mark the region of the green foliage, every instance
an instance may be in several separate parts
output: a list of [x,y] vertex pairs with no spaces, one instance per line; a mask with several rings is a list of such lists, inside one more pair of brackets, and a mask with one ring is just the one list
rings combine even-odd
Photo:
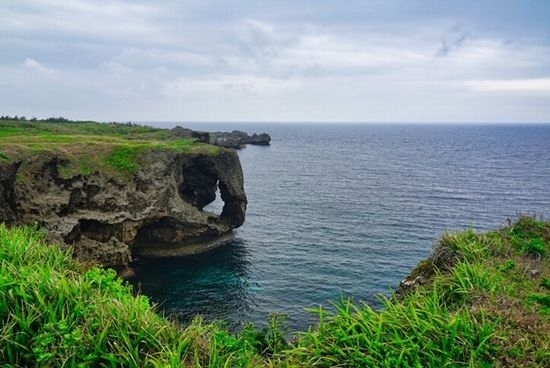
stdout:
[[509,229],[509,235],[510,241],[515,247],[517,249],[527,254],[540,256],[543,257],[547,254],[547,242],[550,241],[550,227],[544,222],[532,217],[522,217],[515,225],[515,226]]
[[81,366],[86,367],[109,366],[166,366],[181,367],[186,362],[195,362],[197,366],[255,366],[262,360],[254,347],[256,343],[250,340],[251,333],[242,337],[233,335],[216,325],[206,325],[198,319],[184,330],[157,314],[145,296],[134,296],[130,287],[120,281],[114,271],[95,268],[85,270],[73,260],[70,252],[63,252],[59,248],[44,244],[42,234],[35,229],[25,228],[7,229],[4,225],[0,225],[0,358],[0,365],[23,366]]
[[182,139],[173,136],[169,130],[131,124],[84,122],[75,122],[60,118],[52,118],[45,121],[0,120],[0,160],[20,160],[24,163],[36,161],[36,156],[48,151],[62,158],[62,163],[59,169],[62,176],[66,178],[76,175],[88,175],[95,171],[104,172],[119,178],[127,178],[129,174],[137,173],[142,166],[144,158],[150,151],[167,151],[187,153],[201,153],[215,156],[221,152],[222,148],[201,143],[192,138]]
[[61,117],[59,118],[51,118],[41,121],[32,120],[30,121],[24,121],[16,119],[0,119],[0,129],[4,136],[27,135],[97,135],[120,136],[126,136],[130,138],[149,137],[153,137],[157,139],[166,138],[166,130],[146,126],[130,124],[87,122],[75,122]]
[[[136,173],[140,168],[140,156],[149,150],[163,150],[181,152],[190,152],[196,146],[201,146],[191,139],[179,139],[163,142],[157,142],[145,143],[140,141],[138,142],[130,142],[115,147],[108,156],[105,161],[107,165],[119,170],[130,173]],[[215,154],[219,152],[215,146],[210,152]]]
[[503,287],[502,278],[500,274],[488,268],[484,265],[480,263],[472,263],[461,261],[455,265],[452,275],[440,275],[434,281],[434,287],[445,303],[447,307],[452,308],[464,306],[469,304],[482,295],[488,295],[493,294]]
[[[427,262],[424,267],[431,274],[431,281],[401,299],[381,297],[382,309],[378,309],[343,298],[328,308],[314,309],[319,322],[306,332],[297,333],[292,340],[287,340],[284,316],[271,315],[264,330],[247,323],[238,333],[231,333],[220,323],[207,323],[198,317],[185,329],[159,315],[146,297],[137,295],[111,271],[95,267],[86,269],[71,258],[71,252],[45,244],[40,230],[26,227],[9,229],[0,223],[0,366],[157,367],[363,367],[550,366],[550,265],[548,260],[530,257],[513,242],[517,237],[526,242],[539,238],[547,245],[547,233],[550,223],[521,220],[517,225],[495,232],[480,234],[471,231],[446,235],[436,249],[441,259]],[[120,157],[139,160],[139,144],[134,151],[122,152]],[[452,259],[451,268],[440,268],[441,260]],[[542,278],[534,280],[529,270],[537,269]]]
[[495,232],[483,233],[478,233],[472,229],[459,232],[445,233],[440,241],[438,248],[448,249],[454,254],[455,258],[459,258],[469,262],[478,262],[486,259],[492,256],[500,256],[508,254],[501,235]]
[[288,347],[289,345],[285,338],[285,334],[288,333],[285,322],[286,320],[286,315],[282,314],[271,314],[268,319],[268,326],[259,331],[251,330],[249,328],[248,333],[252,335],[250,340],[255,342],[255,348],[264,355],[271,356],[281,353],[284,349]]
[[443,246],[448,248],[455,252],[458,256],[469,261],[474,261],[485,258],[489,253],[487,244],[481,240],[481,236],[472,229],[463,232],[449,233],[444,234],[441,243]]
[[138,172],[139,168],[138,164],[135,162],[138,154],[139,150],[134,147],[116,147],[111,153],[106,160],[107,164],[117,169],[133,173]]
[[542,312],[550,316],[550,294],[535,293],[528,295],[528,301],[540,304]]
[[301,336],[297,347],[290,352],[290,361],[300,366],[331,367],[335,366],[358,367],[423,367],[452,365],[457,362],[482,364],[489,361],[493,348],[490,341],[495,332],[495,326],[481,314],[475,317],[466,310],[452,311],[445,309],[438,294],[433,294],[428,298],[420,294],[416,293],[409,296],[404,303],[383,298],[384,309],[378,313],[367,305],[358,306],[350,300],[342,300],[334,305],[335,311],[317,310],[320,321],[317,329],[309,331]]
[[547,251],[545,242],[542,238],[538,237],[532,238],[526,238],[521,236],[515,235],[511,235],[511,241],[514,246],[519,250],[526,254],[542,256],[543,257],[546,255]]
[[525,242],[523,246],[523,251],[530,254],[537,254],[543,256],[545,256],[547,252],[546,245],[543,239],[539,237],[537,237]]
[[507,272],[515,269],[516,268],[516,264],[515,262],[511,260],[507,260],[505,263],[499,266],[498,265],[498,270],[502,272]]
[[[6,120],[21,121],[25,121],[27,120],[25,116],[18,117],[17,115],[13,117],[12,117],[8,115],[2,115],[1,117],[0,115],[0,120]],[[35,119],[36,121],[36,118],[32,118]]]

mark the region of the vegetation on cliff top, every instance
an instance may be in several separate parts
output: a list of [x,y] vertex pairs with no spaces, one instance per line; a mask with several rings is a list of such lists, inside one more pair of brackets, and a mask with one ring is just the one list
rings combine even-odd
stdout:
[[260,330],[249,324],[238,333],[230,333],[220,324],[207,324],[199,318],[184,328],[157,314],[145,296],[134,296],[130,288],[117,279],[113,271],[95,268],[85,269],[59,248],[46,245],[40,232],[29,228],[7,228],[0,224],[0,363],[9,366],[78,366],[179,367],[184,366],[209,367],[426,367],[439,366],[505,367],[512,366],[537,367],[550,366],[550,223],[525,216],[516,223],[499,230],[480,234],[471,230],[445,234],[434,250],[433,256],[412,273],[417,285],[390,299],[382,298],[383,308],[377,311],[368,306],[347,300],[337,301],[332,309],[317,308],[318,323],[306,332],[297,333],[291,341],[286,340],[280,317],[271,317],[268,328]]
[[111,173],[125,175],[137,172],[146,158],[145,153],[152,150],[161,150],[213,154],[219,153],[221,148],[205,144],[190,138],[185,139],[174,137],[169,130],[131,124],[87,122],[75,122],[60,118],[43,121],[35,121],[0,119],[0,162],[8,162],[14,160],[20,160],[24,162],[32,159],[37,153],[52,152],[67,159],[62,174],[69,176],[79,174],[87,175],[97,170]]

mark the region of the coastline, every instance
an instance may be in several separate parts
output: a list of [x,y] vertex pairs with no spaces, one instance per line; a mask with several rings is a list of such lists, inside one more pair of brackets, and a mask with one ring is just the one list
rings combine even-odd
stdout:
[[[171,130],[131,124],[80,122],[66,120],[40,121],[18,121],[0,118],[0,127],[4,133],[0,137],[0,221],[19,225],[38,224],[47,230],[49,240],[72,248],[81,261],[122,268],[134,258],[134,244],[138,243],[141,256],[180,256],[204,252],[228,241],[230,232],[244,223],[247,203],[242,169],[238,155],[235,150],[209,144],[208,133],[201,133],[178,127]],[[270,137],[266,134],[261,136],[238,132],[238,136],[250,144],[268,144]],[[223,210],[217,215],[202,210],[219,195],[224,203]],[[149,252],[142,250],[145,244],[155,248]],[[207,136],[204,142],[200,139],[203,135]]]

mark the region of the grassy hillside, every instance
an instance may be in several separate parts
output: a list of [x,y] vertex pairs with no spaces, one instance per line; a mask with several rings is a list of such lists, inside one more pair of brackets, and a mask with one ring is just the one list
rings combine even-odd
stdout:
[[380,311],[345,300],[335,303],[333,309],[317,309],[318,323],[307,331],[299,333],[290,341],[284,340],[284,326],[280,317],[271,317],[268,328],[259,330],[250,325],[237,334],[230,333],[220,324],[206,324],[199,318],[184,329],[156,313],[145,296],[134,296],[130,288],[117,279],[114,272],[97,268],[85,269],[71,258],[69,253],[44,243],[40,231],[28,228],[7,228],[0,224],[0,362],[2,366],[177,367],[184,366],[207,367],[451,367],[467,366],[476,367],[550,367],[550,223],[526,217],[501,230],[480,234],[470,231],[446,234],[435,248],[433,257],[419,265],[412,276],[420,285],[401,296],[383,300],[384,308]]
[[221,148],[198,142],[194,139],[179,139],[173,136],[169,130],[129,124],[124,124],[88,122],[70,122],[0,120],[0,163],[15,160],[32,160],[36,153],[53,152],[67,159],[63,174],[68,175],[82,174],[86,175],[96,171],[105,171],[111,174],[130,174],[139,170],[144,159],[145,153],[151,150],[166,150],[178,152],[198,152],[210,154],[218,154]]

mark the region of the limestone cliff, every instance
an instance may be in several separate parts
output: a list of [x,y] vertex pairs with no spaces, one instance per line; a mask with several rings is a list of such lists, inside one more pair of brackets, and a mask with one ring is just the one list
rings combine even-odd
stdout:
[[[50,240],[72,246],[77,257],[85,261],[92,261],[107,265],[123,265],[130,262],[135,244],[175,244],[181,245],[214,239],[227,233],[244,223],[247,201],[243,186],[243,175],[237,153],[232,150],[220,149],[216,154],[180,152],[153,149],[145,153],[139,169],[124,179],[100,170],[68,176],[64,170],[73,158],[54,151],[41,151],[23,161],[0,163],[0,221],[16,224],[38,224],[46,229]],[[223,212],[218,215],[203,211],[204,207],[215,199],[218,187],[224,202]]]

